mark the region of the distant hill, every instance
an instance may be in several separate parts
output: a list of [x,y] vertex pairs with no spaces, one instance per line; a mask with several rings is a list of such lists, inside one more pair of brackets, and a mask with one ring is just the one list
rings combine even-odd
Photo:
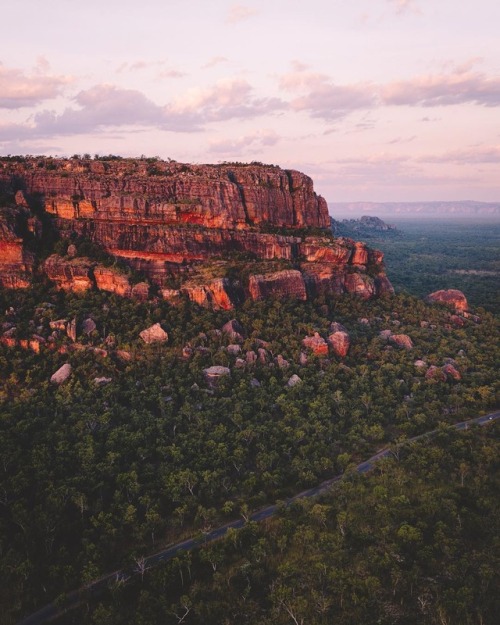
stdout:
[[393,224],[388,224],[378,217],[364,215],[359,219],[349,219],[337,220],[331,217],[332,230],[336,236],[354,238],[360,238],[369,239],[375,236],[384,238],[397,236],[401,235],[401,231],[397,229]]
[[442,201],[426,202],[389,202],[383,203],[371,202],[329,203],[330,214],[336,219],[340,217],[349,217],[356,218],[362,215],[376,215],[388,218],[395,217],[415,217],[424,216],[430,218],[450,217],[489,218],[500,219],[500,202],[478,202],[469,200],[446,202]]

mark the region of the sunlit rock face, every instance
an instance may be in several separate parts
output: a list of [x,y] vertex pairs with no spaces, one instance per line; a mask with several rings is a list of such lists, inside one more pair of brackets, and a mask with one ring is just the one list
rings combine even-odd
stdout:
[[447,290],[439,290],[428,295],[426,299],[430,303],[439,303],[454,309],[458,312],[467,311],[468,307],[467,299],[462,291],[455,289],[449,289]]
[[[246,298],[289,297],[302,300],[318,295],[339,296],[348,292],[365,299],[393,291],[385,274],[382,254],[348,238],[332,238],[326,201],[315,193],[311,178],[299,172],[260,164],[189,165],[152,159],[59,159],[27,157],[19,160],[0,159],[0,193],[11,200],[0,214],[0,282],[5,286],[16,288],[29,285],[33,275],[35,241],[41,246],[45,237],[83,237],[145,275],[147,279],[139,289],[131,285],[127,275],[78,256],[78,245],[68,247],[67,258],[52,256],[40,266],[60,288],[79,292],[96,288],[128,297],[148,298],[152,284],[160,295],[172,300],[184,296],[201,305],[228,310]],[[224,268],[235,257],[247,263],[245,282],[226,274]],[[213,276],[202,267],[214,262],[219,264]],[[42,232],[40,215],[47,232]],[[170,286],[173,281],[180,284],[175,289]]]

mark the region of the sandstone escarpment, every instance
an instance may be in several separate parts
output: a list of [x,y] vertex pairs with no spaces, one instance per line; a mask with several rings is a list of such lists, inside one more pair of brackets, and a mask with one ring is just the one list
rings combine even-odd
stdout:
[[[26,157],[0,160],[0,193],[16,199],[18,216],[24,210],[24,225],[21,229],[4,216],[0,221],[0,245],[6,249],[0,269],[4,286],[21,286],[21,276],[32,273],[33,261],[27,250],[27,239],[41,237],[40,230],[32,227],[29,237],[28,220],[38,213],[56,237],[89,241],[144,274],[165,298],[173,299],[183,294],[199,304],[227,309],[247,297],[255,299],[272,296],[302,299],[320,294],[334,296],[349,292],[365,298],[391,292],[392,288],[384,273],[382,254],[348,238],[334,239],[329,229],[330,220],[325,200],[315,193],[311,179],[300,172],[259,164],[187,165],[155,159],[59,159]],[[74,258],[51,256],[42,266],[48,277],[64,289],[79,291],[96,288],[127,296],[148,297],[148,284],[132,288],[127,276],[79,256],[78,245],[71,247]],[[199,270],[209,262],[219,263],[215,274]],[[235,258],[239,261],[238,270],[245,269],[245,281],[235,277]]]

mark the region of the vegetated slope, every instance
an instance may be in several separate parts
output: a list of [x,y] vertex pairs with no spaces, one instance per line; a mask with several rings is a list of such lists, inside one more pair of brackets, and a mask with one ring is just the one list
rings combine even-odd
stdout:
[[394,448],[394,457],[381,461],[370,475],[349,474],[320,500],[301,500],[264,525],[252,524],[222,540],[168,562],[141,578],[137,576],[127,584],[113,584],[107,597],[76,614],[68,623],[153,624],[161,622],[170,625],[181,621],[195,625],[207,623],[284,625],[294,623],[354,625],[365,624],[435,625],[439,623],[495,625],[499,613],[500,554],[498,539],[500,527],[499,428],[496,424],[461,432],[443,429],[435,439]]
[[[484,313],[481,323],[461,318],[459,326],[450,311],[404,295],[368,302],[354,298],[320,298],[308,303],[284,299],[245,303],[237,312],[243,335],[220,331],[232,313],[204,309],[184,300],[177,308],[162,300],[139,302],[95,291],[79,295],[41,288],[0,292],[0,322],[7,333],[14,326],[20,340],[51,330],[54,342],[35,353],[28,344],[0,345],[0,401],[2,453],[0,529],[2,556],[0,566],[2,617],[7,624],[91,579],[158,549],[162,544],[202,530],[324,479],[392,438],[427,431],[442,421],[452,422],[496,405],[498,328],[492,316]],[[146,345],[138,333],[157,322],[168,332],[168,342]],[[345,357],[336,352],[330,335],[340,331],[339,322],[351,339]],[[68,379],[62,384],[50,383],[51,376],[67,363],[73,368]],[[215,385],[203,371],[215,365],[228,370]],[[300,380],[293,386],[289,383],[295,374]]]

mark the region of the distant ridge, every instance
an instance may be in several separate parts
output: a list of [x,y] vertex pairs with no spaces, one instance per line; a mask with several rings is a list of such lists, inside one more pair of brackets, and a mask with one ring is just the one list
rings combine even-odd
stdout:
[[367,214],[388,217],[406,217],[425,216],[430,218],[449,217],[463,217],[496,218],[500,220],[500,202],[481,202],[466,200],[462,201],[405,202],[388,202],[384,203],[370,202],[349,202],[345,203],[333,202],[328,203],[331,216],[335,218],[347,216],[352,218]]

